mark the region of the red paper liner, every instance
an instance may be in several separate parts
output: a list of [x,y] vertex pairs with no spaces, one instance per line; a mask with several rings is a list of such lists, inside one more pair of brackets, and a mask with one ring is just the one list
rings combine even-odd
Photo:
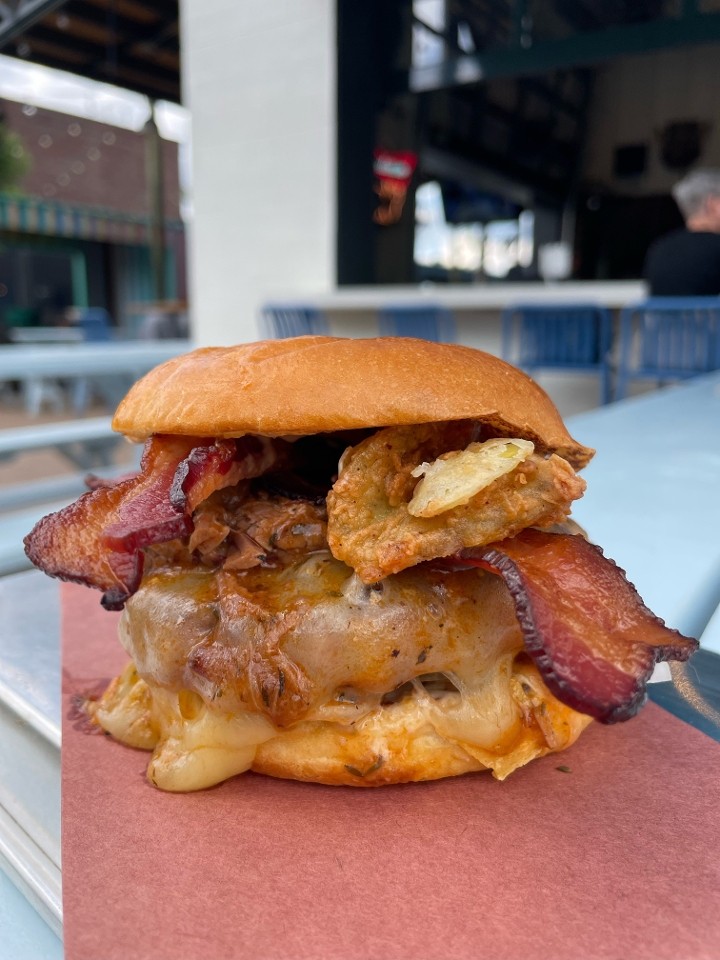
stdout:
[[719,942],[720,820],[718,809],[720,754],[717,743],[650,703],[635,720],[606,729],[593,724],[570,751],[538,760],[500,784],[485,773],[431,783],[366,790],[327,787],[246,775],[191,796],[164,794],[151,787],[143,776],[149,756],[88,732],[73,710],[73,700],[120,670],[126,659],[115,637],[117,616],[101,610],[96,592],[63,584],[63,875],[67,960],[246,960],[433,960],[518,960],[717,959]]

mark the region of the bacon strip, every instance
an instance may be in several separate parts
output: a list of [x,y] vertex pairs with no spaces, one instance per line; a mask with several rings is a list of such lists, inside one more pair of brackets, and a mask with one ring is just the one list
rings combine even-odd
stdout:
[[101,487],[112,487],[125,480],[137,478],[139,471],[130,471],[122,475],[111,477],[104,477],[89,472],[84,478],[84,484],[87,489],[92,491]]
[[285,452],[283,442],[252,436],[247,436],[234,440],[217,440],[209,446],[196,447],[178,467],[170,493],[170,501],[180,510],[190,514],[216,490],[235,485],[242,480],[260,476],[283,459]]
[[646,685],[656,662],[672,659],[685,661],[698,647],[697,641],[669,628],[648,609],[621,569],[581,536],[548,533],[529,528],[513,538],[460,554],[463,561],[501,575],[512,595],[527,652],[533,658],[550,690],[565,704],[606,724],[626,720],[635,715],[646,700]]
[[109,486],[100,486],[83,495],[70,505],[41,519],[25,539],[25,549],[30,560],[49,575],[94,587],[104,591],[103,605],[110,609],[119,609],[138,586],[142,575],[142,547],[183,535],[189,528],[191,520],[170,503],[169,492],[178,466],[200,441],[190,438],[153,437],[145,446],[139,474]]
[[196,438],[157,436],[147,442],[139,473],[112,485],[99,485],[62,510],[43,518],[25,539],[26,553],[33,563],[52,576],[85,584],[103,590],[102,604],[109,609],[121,609],[125,601],[139,586],[143,569],[143,547],[188,535],[192,529],[192,513],[197,505],[218,489],[261,474],[283,456],[283,446],[275,442],[251,437],[213,442]]

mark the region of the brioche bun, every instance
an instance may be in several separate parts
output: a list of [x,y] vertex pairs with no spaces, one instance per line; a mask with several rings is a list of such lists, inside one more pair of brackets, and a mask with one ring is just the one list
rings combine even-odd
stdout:
[[330,337],[304,337],[258,342],[229,347],[200,348],[158,366],[135,384],[117,410],[112,428],[138,441],[155,434],[166,434],[226,438],[252,434],[270,436],[305,435],[369,427],[395,426],[464,419],[480,420],[504,435],[526,437],[544,451],[557,453],[577,468],[585,466],[595,452],[572,439],[551,399],[529,376],[493,355],[467,347],[408,338],[349,339]]
[[[450,735],[443,732],[452,713],[438,703],[407,701],[390,711],[380,708],[355,731],[339,724],[299,723],[292,730],[258,745],[251,768],[254,772],[279,778],[317,782],[332,786],[370,787],[432,780],[491,770],[499,781],[534,759],[569,748],[592,720],[561,703],[546,689],[534,665],[524,669],[540,693],[537,698],[544,726],[516,724],[514,738],[508,730],[495,750],[474,745],[465,738],[484,718],[480,710],[474,715],[468,710],[465,730],[457,725]],[[499,687],[495,696],[503,706],[511,702],[506,691]]]

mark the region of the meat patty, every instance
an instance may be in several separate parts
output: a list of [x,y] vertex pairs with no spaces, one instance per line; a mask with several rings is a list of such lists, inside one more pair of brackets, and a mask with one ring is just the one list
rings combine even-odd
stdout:
[[427,566],[400,574],[376,588],[366,586],[346,566],[323,551],[287,567],[229,572],[169,567],[150,576],[126,604],[119,636],[141,674],[170,689],[191,689],[223,709],[235,712],[250,708],[282,726],[304,719],[326,718],[329,710],[353,723],[390,696],[399,686],[423,675],[451,672],[458,686],[481,684],[501,660],[507,667],[523,648],[511,598],[498,578],[474,570],[452,571]]

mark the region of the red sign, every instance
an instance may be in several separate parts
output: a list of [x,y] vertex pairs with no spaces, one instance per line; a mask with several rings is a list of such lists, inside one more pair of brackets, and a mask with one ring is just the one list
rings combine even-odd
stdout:
[[373,169],[376,180],[375,190],[380,202],[373,215],[374,222],[383,225],[388,225],[398,222],[401,216],[409,184],[417,165],[417,155],[409,151],[389,151],[378,147],[374,152],[374,160]]
[[407,188],[417,165],[417,154],[407,151],[390,151],[379,148],[374,151],[374,174],[380,181],[392,181],[400,184]]

